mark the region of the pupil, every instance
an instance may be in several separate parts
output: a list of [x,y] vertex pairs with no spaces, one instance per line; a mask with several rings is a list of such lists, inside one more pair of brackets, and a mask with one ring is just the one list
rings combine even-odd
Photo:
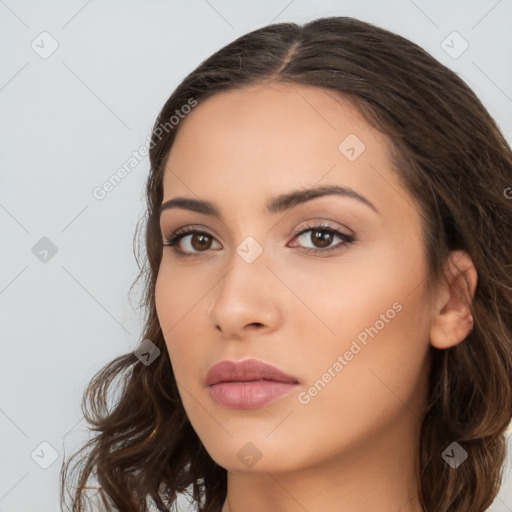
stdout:
[[[332,233],[331,233],[327,231],[318,230],[313,232],[315,238],[319,240],[320,242],[320,246],[323,247],[328,246],[332,241]],[[319,233],[323,233],[326,235],[324,236],[318,236]]]
[[[193,247],[197,250],[198,249],[204,248],[208,246],[208,238],[210,238],[206,235],[202,234],[201,235],[197,235],[193,237],[192,242]],[[199,239],[202,241],[198,243],[193,243],[198,240]],[[206,244],[205,242],[206,239]]]

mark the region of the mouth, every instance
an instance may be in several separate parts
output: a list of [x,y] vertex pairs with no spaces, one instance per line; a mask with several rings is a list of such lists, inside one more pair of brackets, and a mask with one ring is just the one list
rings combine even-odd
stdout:
[[238,381],[222,382],[209,386],[210,397],[221,407],[232,409],[252,409],[261,407],[270,403],[292,392],[298,385],[298,383],[272,381],[270,380],[260,380],[258,381]]
[[294,377],[287,374],[275,367],[254,359],[250,359],[238,362],[226,360],[214,365],[208,373],[205,383],[209,390],[210,397],[221,407],[233,409],[252,409],[261,407],[289,394],[300,385],[299,381]]

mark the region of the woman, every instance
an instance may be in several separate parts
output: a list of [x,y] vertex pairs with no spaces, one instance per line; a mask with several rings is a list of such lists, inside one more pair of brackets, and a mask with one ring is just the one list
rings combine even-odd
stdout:
[[[173,92],[155,123],[150,146],[151,170],[147,184],[145,295],[147,315],[141,348],[114,360],[93,378],[84,398],[86,417],[98,434],[77,455],[89,449],[73,468],[79,470],[72,511],[82,511],[89,477],[95,476],[106,510],[146,511],[150,502],[163,512],[176,504],[177,494],[189,490],[195,509],[207,512],[294,511],[351,511],[356,510],[454,512],[485,511],[499,492],[506,451],[505,432],[512,418],[512,329],[511,216],[512,152],[491,116],[461,79],[413,43],[393,33],[352,18],[331,17],[300,25],[285,23],[264,27],[237,39],[200,64]],[[122,383],[115,406],[106,399],[118,377]],[[62,500],[69,473],[70,460],[62,469]]]

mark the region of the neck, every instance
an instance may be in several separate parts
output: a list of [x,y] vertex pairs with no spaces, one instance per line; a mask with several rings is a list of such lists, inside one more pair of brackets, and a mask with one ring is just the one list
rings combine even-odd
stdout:
[[341,453],[333,454],[332,458],[319,464],[289,472],[228,472],[227,497],[221,512],[303,512],[307,511],[338,512],[364,512],[377,509],[381,512],[423,512],[419,498],[418,471],[416,466],[419,428],[418,418],[411,415],[400,429],[396,430],[392,436],[385,432],[361,443],[353,443],[357,448],[346,449]]

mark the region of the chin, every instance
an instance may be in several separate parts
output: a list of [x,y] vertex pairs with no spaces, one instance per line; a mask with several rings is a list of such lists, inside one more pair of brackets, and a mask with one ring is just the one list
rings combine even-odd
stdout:
[[[269,442],[269,440],[260,440],[255,437],[253,442],[248,440],[249,436],[245,436],[244,440],[238,439],[232,439],[228,442],[218,443],[211,451],[207,446],[207,451],[215,462],[228,471],[239,472],[251,472],[255,473],[270,472],[280,472],[293,471],[300,465],[300,461],[296,458],[301,456],[296,449],[282,444],[278,445]],[[290,457],[290,453],[294,453],[295,457]]]
[[283,465],[282,461],[280,462],[267,457],[264,461],[265,456],[255,462],[251,463],[248,461],[240,461],[236,455],[234,457],[230,454],[223,454],[223,456],[214,459],[216,463],[225,469],[230,472],[245,473],[265,473],[269,472],[273,473],[289,471],[294,469],[286,465]]

